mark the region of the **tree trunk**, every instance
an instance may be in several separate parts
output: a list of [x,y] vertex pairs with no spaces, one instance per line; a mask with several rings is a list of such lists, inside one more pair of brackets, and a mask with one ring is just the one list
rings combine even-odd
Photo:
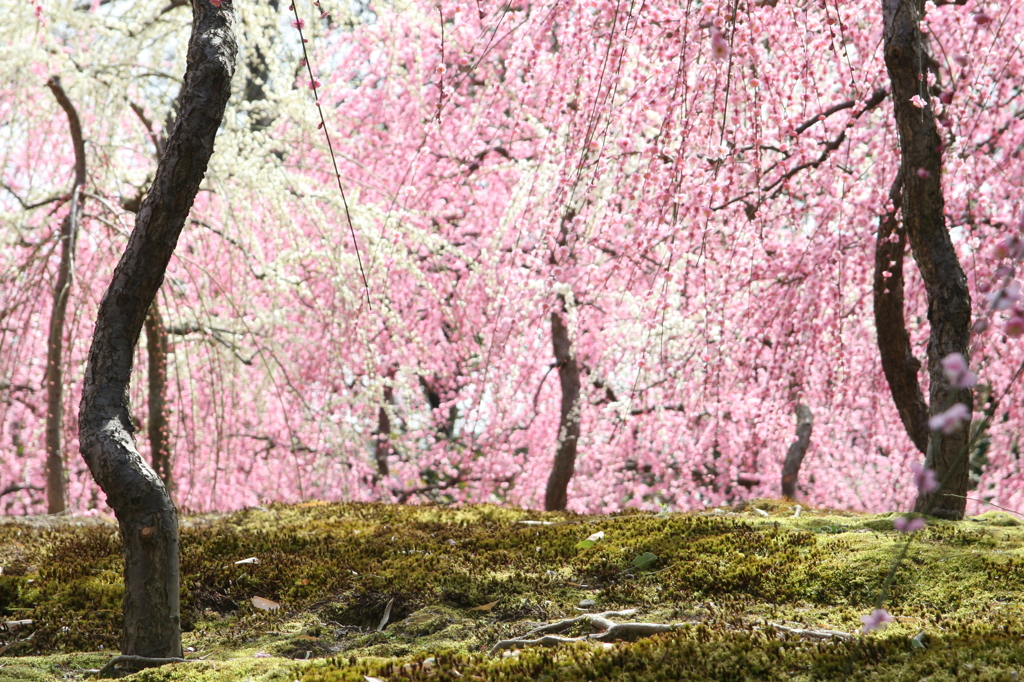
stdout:
[[[927,292],[930,333],[927,353],[930,384],[929,407],[933,415],[944,411],[957,402],[973,406],[972,390],[955,388],[945,379],[940,360],[951,353],[960,353],[967,359],[970,330],[971,302],[965,278],[945,224],[941,177],[942,145],[928,93],[925,67],[933,62],[925,47],[925,37],[919,28],[924,15],[924,0],[883,0],[885,61],[892,85],[893,102],[900,140],[903,183],[903,221]],[[951,435],[931,432],[925,463],[946,483],[937,495],[919,495],[915,507],[917,511],[955,520],[963,517],[969,480],[969,463],[965,452],[971,426],[968,419]],[[916,96],[924,100],[925,107],[919,108],[910,101]]]
[[144,323],[147,339],[148,371],[148,434],[151,451],[151,463],[154,470],[163,482],[168,493],[173,499],[174,487],[166,412],[167,336],[159,310],[158,303],[155,299],[150,307]]
[[893,209],[881,220],[876,241],[874,283],[873,288],[875,321],[882,368],[902,422],[910,438],[921,453],[927,452],[929,434],[928,419],[928,407],[924,399],[918,378],[921,363],[913,354],[904,318],[904,291],[903,262],[907,239],[906,231],[900,227],[897,216],[902,204],[902,189],[903,175],[899,172],[890,192]]
[[209,162],[229,94],[236,56],[235,19],[230,0],[215,8],[206,0],[194,0],[192,32],[188,47],[187,68],[180,98],[180,111],[161,158],[152,187],[142,203],[133,232],[100,305],[87,364],[79,417],[79,432],[83,457],[118,519],[125,560],[122,653],[152,658],[181,657],[180,629],[178,528],[175,508],[161,479],[137,452],[128,403],[128,388],[132,372],[134,349]]
[[390,440],[391,436],[391,423],[388,410],[394,403],[393,381],[396,370],[392,367],[386,374],[387,381],[383,390],[383,402],[378,409],[378,424],[375,447],[375,458],[377,466],[377,476],[378,480],[388,476],[389,472],[388,457],[392,448]]
[[813,414],[807,406],[799,404],[796,409],[797,421],[796,434],[797,438],[789,447],[782,470],[782,493],[785,498],[796,499],[796,489],[799,471],[810,443],[813,424]]
[[577,444],[580,433],[580,366],[573,352],[567,328],[563,317],[566,313],[566,302],[564,296],[559,295],[560,310],[553,311],[551,315],[552,344],[558,370],[561,387],[561,406],[557,447],[552,470],[547,483],[545,498],[545,509],[549,511],[564,510],[567,504],[567,487],[573,475],[577,451]]
[[62,222],[60,231],[61,257],[53,293],[53,301],[48,335],[46,381],[47,388],[46,441],[46,467],[48,514],[63,512],[66,507],[64,472],[63,437],[63,339],[67,305],[73,278],[73,264],[79,217],[83,197],[82,190],[86,181],[86,164],[83,133],[76,109],[62,88],[59,77],[53,76],[46,82],[68,118],[75,156],[75,173],[69,212]]

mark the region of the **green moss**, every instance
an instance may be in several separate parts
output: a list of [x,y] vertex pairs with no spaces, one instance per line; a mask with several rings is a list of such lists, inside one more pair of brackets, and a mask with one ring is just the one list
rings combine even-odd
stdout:
[[[796,507],[785,501],[759,500],[734,508],[691,514],[654,515],[634,512],[601,517],[540,513],[486,506],[457,509],[345,504],[306,504],[182,519],[182,619],[189,656],[209,656],[205,661],[137,673],[132,680],[363,680],[363,676],[416,678],[428,657],[431,679],[457,679],[449,669],[490,679],[831,679],[850,661],[849,643],[804,641],[775,631],[770,624],[856,632],[901,545],[890,515],[860,515]],[[1017,669],[1024,621],[1017,604],[1024,598],[1024,530],[1004,514],[988,514],[960,523],[934,521],[916,540],[897,576],[887,607],[898,620],[880,635],[868,637],[857,656],[854,679],[996,679]],[[0,634],[10,646],[0,659],[0,682],[18,670],[14,679],[75,679],[76,672],[52,667],[59,656],[93,656],[97,668],[108,654],[118,645],[122,586],[117,528],[112,522],[0,522],[0,612],[6,618],[33,619],[33,637]],[[484,654],[496,641],[520,635],[543,622],[578,615],[577,603],[593,599],[599,609],[638,609],[635,619],[684,624],[672,634],[610,648],[587,644],[494,658]],[[256,595],[282,604],[278,611],[258,611],[250,601]],[[634,568],[633,559],[649,551],[659,558],[645,570]],[[600,530],[606,535],[592,547],[578,549],[579,541]],[[913,648],[909,639],[925,631],[929,648]],[[391,608],[385,629],[376,632],[389,603]],[[236,563],[254,556],[259,563]]]

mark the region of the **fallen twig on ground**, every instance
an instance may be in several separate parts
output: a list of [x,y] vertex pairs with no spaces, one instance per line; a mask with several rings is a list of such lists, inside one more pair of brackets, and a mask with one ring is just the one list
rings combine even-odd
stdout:
[[827,639],[836,638],[845,641],[853,640],[853,635],[845,632],[829,630],[823,630],[796,628],[791,628],[775,623],[769,623],[775,630],[800,637],[806,637],[816,639]]

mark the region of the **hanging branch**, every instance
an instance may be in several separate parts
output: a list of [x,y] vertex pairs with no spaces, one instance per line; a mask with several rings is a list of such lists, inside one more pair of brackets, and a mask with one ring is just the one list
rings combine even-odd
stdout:
[[873,287],[875,324],[882,367],[892,396],[905,429],[916,447],[922,454],[927,452],[929,434],[928,419],[928,407],[921,390],[918,375],[921,365],[920,361],[914,356],[904,318],[904,288],[903,263],[907,240],[906,231],[900,226],[897,215],[902,205],[902,171],[894,181],[889,194],[893,207],[881,220],[876,238],[874,283]]

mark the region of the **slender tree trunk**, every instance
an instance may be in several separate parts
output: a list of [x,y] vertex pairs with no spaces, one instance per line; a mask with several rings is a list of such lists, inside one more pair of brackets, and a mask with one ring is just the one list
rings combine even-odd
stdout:
[[157,300],[153,300],[144,323],[147,339],[148,371],[148,434],[151,451],[151,463],[154,470],[162,480],[168,493],[173,499],[174,487],[166,410],[167,351],[168,343]]
[[[967,357],[970,332],[971,301],[965,278],[945,224],[941,182],[942,164],[942,146],[927,88],[927,69],[933,61],[926,49],[925,36],[919,28],[924,15],[924,0],[883,0],[885,61],[892,85],[893,102],[900,140],[903,183],[903,221],[927,292],[930,332],[927,355],[930,384],[929,407],[933,415],[944,411],[957,402],[973,406],[972,390],[952,387],[944,376],[940,361],[947,355],[955,352]],[[950,435],[931,432],[926,462],[946,484],[939,496],[920,495],[916,503],[916,510],[947,518],[963,518],[969,481],[969,462],[965,452],[970,430],[969,419]],[[911,100],[919,96],[926,106],[919,108]]]
[[573,352],[568,330],[563,317],[566,313],[566,302],[564,297],[559,295],[560,309],[551,313],[551,327],[552,343],[561,385],[561,404],[557,447],[552,470],[547,483],[545,498],[545,510],[565,510],[567,503],[567,487],[574,473],[578,439],[580,435],[580,393],[581,387],[580,366]]
[[46,381],[47,386],[46,445],[46,467],[48,514],[63,512],[66,507],[64,472],[63,435],[63,340],[67,305],[73,278],[73,266],[83,188],[86,181],[86,164],[83,133],[77,111],[61,86],[59,77],[53,76],[46,82],[68,118],[75,156],[75,176],[69,212],[62,222],[60,232],[61,258],[53,294],[53,302],[48,335]]
[[922,364],[913,354],[904,318],[904,291],[903,262],[907,239],[906,231],[900,227],[897,215],[901,208],[903,175],[899,172],[890,192],[893,209],[881,220],[876,241],[874,282],[873,286],[875,323],[882,367],[892,396],[905,429],[919,451],[926,454],[929,440],[928,408],[917,377]]
[[783,464],[781,485],[783,496],[790,499],[796,499],[796,488],[798,480],[799,471],[809,446],[813,424],[813,415],[811,411],[806,405],[798,404],[796,410],[797,420],[796,439],[790,446]]
[[386,375],[387,381],[383,390],[383,402],[378,409],[378,424],[375,447],[375,456],[377,467],[377,478],[381,479],[389,475],[388,457],[392,449],[390,440],[391,436],[391,423],[388,408],[394,404],[394,394],[392,382],[395,375],[395,369],[391,368]]
[[135,228],[101,302],[88,359],[79,417],[79,431],[83,457],[118,518],[125,558],[122,654],[153,658],[181,657],[178,531],[176,510],[162,480],[137,452],[128,401],[128,388],[132,372],[134,350],[212,154],[215,138],[229,96],[236,55],[235,22],[231,0],[216,8],[207,0],[193,0],[193,26],[187,53],[187,68],[180,98],[180,111],[157,168],[155,179],[138,212]]

